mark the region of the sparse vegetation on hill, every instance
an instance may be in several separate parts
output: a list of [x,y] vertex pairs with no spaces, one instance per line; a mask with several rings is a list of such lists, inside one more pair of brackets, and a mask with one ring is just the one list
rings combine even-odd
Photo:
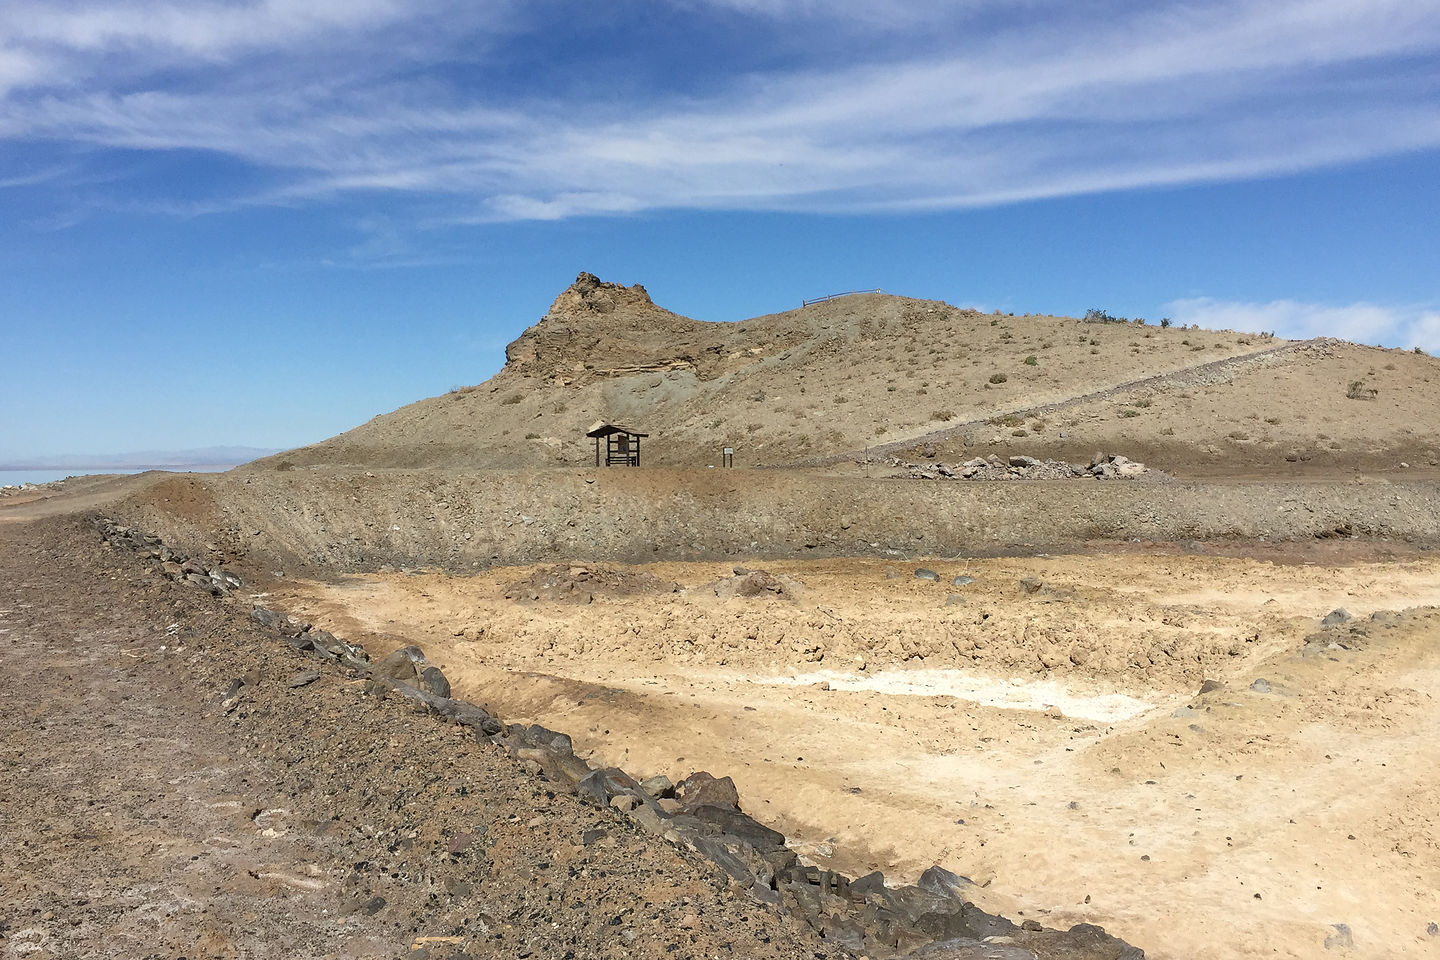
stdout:
[[[1204,466],[1237,455],[1227,438],[1243,415],[1306,411],[1247,444],[1243,455],[1277,462],[1300,449],[1334,458],[1338,448],[1319,445],[1310,431],[1324,421],[1348,455],[1416,460],[1437,442],[1429,382],[1440,373],[1433,359],[1409,352],[1389,351],[1382,372],[1376,350],[1327,340],[1306,347],[1233,332],[1150,326],[1139,336],[1133,323],[1095,307],[1082,319],[984,314],[938,302],[880,294],[855,295],[739,322],[694,321],[657,306],[643,287],[612,284],[585,273],[508,347],[505,368],[491,380],[385,414],[341,436],[282,455],[295,467],[522,468],[593,465],[593,444],[583,434],[597,419],[623,423],[646,432],[645,463],[656,466],[718,466],[722,446],[734,446],[737,466],[782,465],[860,453],[883,437],[887,449],[926,441],[963,448],[963,458],[992,452],[1080,458],[1100,449],[1124,450],[1171,469],[1186,461]],[[1011,413],[1056,424],[1042,435],[993,432],[984,422]],[[1359,379],[1373,404],[1346,404],[1347,384]]]

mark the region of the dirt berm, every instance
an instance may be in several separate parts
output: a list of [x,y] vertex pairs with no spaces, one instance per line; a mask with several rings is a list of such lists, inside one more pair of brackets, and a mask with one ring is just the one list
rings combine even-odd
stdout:
[[[243,618],[249,604],[229,595],[241,582],[225,571],[181,573],[196,563],[153,537],[104,519],[92,531],[70,518],[6,527],[0,540],[0,631],[8,635],[0,676],[18,686],[29,661],[48,663],[44,699],[8,697],[0,707],[6,787],[1,854],[0,944],[12,956],[347,956],[474,957],[855,956],[921,956],[939,960],[1142,960],[1144,954],[1086,924],[1065,932],[1009,923],[957,898],[969,881],[936,868],[931,887],[888,888],[878,874],[855,881],[798,865],[781,837],[734,809],[734,785],[698,773],[678,787],[684,813],[671,818],[618,769],[591,771],[568,751],[568,738],[535,727],[505,726],[475,706],[428,693],[383,679],[390,660],[372,666],[364,650],[259,607]],[[749,891],[728,863],[774,838],[786,878]],[[592,774],[575,781],[516,765],[500,750],[565,758]],[[647,800],[661,825],[695,821],[693,849],[645,825],[635,798]],[[752,839],[707,832],[715,816]]]
[[1278,481],[1105,481],[953,483],[838,477],[802,471],[643,470],[507,472],[383,471],[368,473],[300,471],[156,478],[119,509],[137,523],[195,551],[296,569],[363,570],[389,564],[468,570],[503,563],[585,559],[635,561],[753,556],[945,556],[1062,549],[1091,541],[1284,541],[1358,537],[1427,546],[1440,542],[1440,482],[1432,480]]

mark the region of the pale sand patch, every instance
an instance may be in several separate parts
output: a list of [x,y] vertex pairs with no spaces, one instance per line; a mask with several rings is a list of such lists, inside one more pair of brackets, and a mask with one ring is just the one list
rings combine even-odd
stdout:
[[937,697],[952,697],[989,707],[1043,712],[1057,710],[1067,716],[1102,723],[1115,723],[1132,719],[1156,708],[1156,704],[1123,694],[1084,695],[1072,692],[1058,682],[1046,680],[994,679],[955,669],[886,670],[871,674],[856,674],[825,670],[787,676],[765,676],[750,678],[753,683],[780,686],[809,686],[824,682],[834,690],[869,691],[892,695]]

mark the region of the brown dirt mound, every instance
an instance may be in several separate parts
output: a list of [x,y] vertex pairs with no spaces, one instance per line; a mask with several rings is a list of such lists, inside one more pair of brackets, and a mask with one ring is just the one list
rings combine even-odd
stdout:
[[505,598],[520,601],[553,601],[577,603],[590,603],[597,597],[620,597],[640,595],[662,595],[676,592],[680,589],[677,583],[663,580],[644,570],[623,570],[605,566],[560,564],[537,569],[529,576],[508,584],[505,589]]

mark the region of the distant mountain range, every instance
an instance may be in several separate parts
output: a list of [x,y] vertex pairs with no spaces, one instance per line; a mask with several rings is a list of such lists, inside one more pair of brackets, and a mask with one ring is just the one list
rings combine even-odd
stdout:
[[142,451],[114,454],[72,454],[40,457],[0,459],[0,470],[95,469],[127,469],[214,466],[233,466],[276,453],[278,449],[241,446],[216,446],[183,450],[159,451]]

